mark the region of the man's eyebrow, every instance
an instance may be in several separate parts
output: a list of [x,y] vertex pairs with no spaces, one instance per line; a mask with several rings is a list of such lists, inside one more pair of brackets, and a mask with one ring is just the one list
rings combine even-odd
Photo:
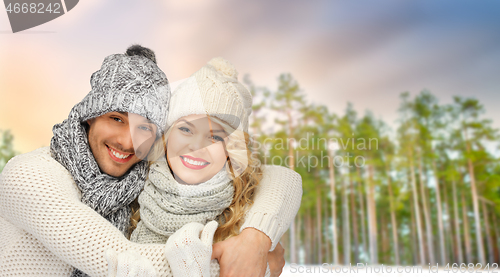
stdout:
[[[128,117],[128,112],[123,112],[119,111],[117,112],[123,115]],[[153,124],[155,123],[151,120],[147,118],[143,118],[146,119],[147,122],[145,123]]]

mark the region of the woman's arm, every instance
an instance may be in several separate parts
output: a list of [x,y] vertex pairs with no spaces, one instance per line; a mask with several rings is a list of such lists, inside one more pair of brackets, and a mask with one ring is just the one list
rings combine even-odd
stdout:
[[0,185],[0,214],[13,225],[30,233],[50,251],[63,261],[83,271],[92,276],[106,276],[108,270],[104,252],[109,249],[113,249],[119,253],[128,250],[134,251],[151,260],[157,272],[162,276],[168,275],[170,271],[163,253],[165,245],[141,245],[128,241],[119,230],[93,210],[81,202],[74,182],[69,172],[55,160],[51,158],[48,148],[44,148],[17,157],[10,161],[1,174]]

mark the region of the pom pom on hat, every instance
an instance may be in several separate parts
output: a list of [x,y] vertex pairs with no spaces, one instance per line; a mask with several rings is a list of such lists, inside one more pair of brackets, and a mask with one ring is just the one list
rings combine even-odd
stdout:
[[157,64],[155,54],[151,49],[136,44],[131,46],[127,49],[125,54],[128,56],[142,56],[152,61],[156,64]]
[[226,77],[237,79],[238,73],[233,64],[221,57],[217,57],[212,59],[207,63],[212,66],[223,75]]

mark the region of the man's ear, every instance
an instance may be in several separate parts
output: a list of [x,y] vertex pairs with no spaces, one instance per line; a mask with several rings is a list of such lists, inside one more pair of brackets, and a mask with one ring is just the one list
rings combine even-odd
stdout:
[[89,119],[86,121],[89,126],[92,124],[94,119],[92,118],[93,119]]

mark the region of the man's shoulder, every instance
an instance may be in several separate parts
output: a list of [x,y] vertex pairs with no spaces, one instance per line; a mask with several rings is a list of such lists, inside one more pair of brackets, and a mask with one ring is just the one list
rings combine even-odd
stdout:
[[295,171],[289,168],[277,165],[263,165],[262,168],[264,175],[273,176],[288,176],[293,178],[297,178],[301,180],[301,175]]
[[0,190],[9,190],[14,188],[18,189],[21,187],[31,192],[39,190],[40,192],[51,186],[52,188],[60,191],[70,188],[68,191],[73,195],[75,191],[80,193],[69,171],[61,164],[54,159],[51,155],[49,147],[43,147],[30,152],[19,155],[11,159],[4,168],[0,175]]

